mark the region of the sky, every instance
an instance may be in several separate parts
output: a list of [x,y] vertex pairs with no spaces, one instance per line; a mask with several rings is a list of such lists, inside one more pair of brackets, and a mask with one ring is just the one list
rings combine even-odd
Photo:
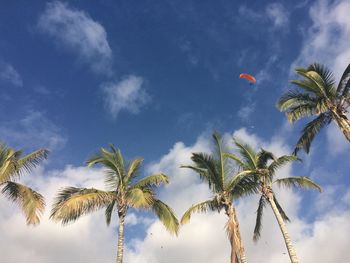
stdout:
[[[159,197],[171,206],[179,218],[193,204],[211,196],[207,186],[194,174],[178,167],[190,163],[191,152],[211,152],[211,133],[217,129],[229,143],[234,135],[257,148],[263,147],[279,155],[290,154],[306,120],[291,125],[275,106],[279,96],[291,86],[287,81],[296,78],[294,67],[305,67],[314,62],[324,63],[333,71],[338,80],[350,61],[350,2],[345,0],[285,1],[176,1],[172,0],[118,1],[10,1],[0,0],[0,139],[8,145],[28,152],[44,147],[50,150],[49,159],[29,176],[20,179],[46,196],[47,208],[39,227],[27,227],[23,216],[15,205],[0,196],[0,263],[31,262],[41,263],[78,262],[114,262],[116,255],[118,217],[114,217],[110,227],[106,227],[103,211],[86,216],[65,228],[48,220],[49,210],[58,189],[69,186],[104,188],[102,168],[85,168],[85,161],[101,147],[106,147],[111,143],[121,149],[126,158],[145,157],[143,175],[161,171],[169,175],[171,183],[158,191]],[[350,224],[350,145],[335,125],[331,124],[320,133],[314,141],[309,156],[301,152],[303,162],[282,168],[277,176],[308,175],[323,187],[323,193],[281,189],[276,192],[291,221],[287,226],[301,262],[349,262]],[[134,263],[193,262],[228,263],[230,249],[224,227],[226,220],[224,213],[195,214],[188,225],[183,226],[178,237],[170,236],[152,214],[131,210],[127,218],[125,261]],[[257,244],[252,241],[258,198],[254,196],[237,201],[238,216],[249,262],[289,263],[282,236],[270,209],[266,209],[261,240]],[[258,82],[253,86],[238,77],[241,72],[253,74]]]

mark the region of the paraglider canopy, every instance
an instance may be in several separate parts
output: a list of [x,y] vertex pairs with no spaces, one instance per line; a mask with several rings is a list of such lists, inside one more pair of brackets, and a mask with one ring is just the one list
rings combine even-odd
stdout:
[[247,80],[251,83],[254,84],[256,83],[256,81],[255,77],[249,74],[243,73],[239,75],[239,77]]

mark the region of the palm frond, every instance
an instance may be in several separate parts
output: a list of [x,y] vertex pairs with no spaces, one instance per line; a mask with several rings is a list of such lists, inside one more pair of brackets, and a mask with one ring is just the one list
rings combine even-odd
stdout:
[[253,176],[244,176],[238,183],[237,182],[233,188],[229,188],[232,190],[229,190],[233,199],[237,199],[246,196],[259,193],[259,189],[260,185],[258,180]]
[[300,75],[306,79],[302,80],[294,80],[290,82],[294,84],[295,84],[304,89],[315,94],[320,97],[327,97],[327,93],[325,89],[323,80],[321,76],[315,71],[310,70],[306,69],[297,68],[295,71]]
[[169,182],[169,178],[165,174],[161,173],[157,174],[154,174],[143,178],[139,180],[130,187],[133,188],[140,188],[147,187],[158,186],[162,184],[168,184]]
[[[222,190],[222,186],[221,177],[218,170],[217,169],[216,161],[213,157],[213,156],[203,153],[193,153],[191,157],[192,161],[196,164],[195,165],[194,167],[189,166],[183,166],[199,172],[200,177],[201,179],[206,181],[211,189],[214,189],[214,191],[218,191]],[[192,169],[196,167],[198,169]],[[203,174],[203,171],[207,171],[205,172]]]
[[273,198],[274,202],[282,218],[285,222],[290,222],[290,220],[282,208],[277,199],[274,193]]
[[114,199],[107,207],[105,211],[105,215],[106,221],[107,226],[109,226],[111,221],[113,210],[116,202],[115,201]]
[[122,184],[123,182],[120,181],[120,177],[116,174],[115,170],[109,169],[111,168],[107,168],[105,169],[104,170],[104,181],[106,189],[113,191],[117,191],[122,189],[119,188],[124,188]]
[[335,79],[333,73],[325,66],[321,64],[317,63],[314,63],[308,66],[308,72],[314,72],[318,74],[312,74],[317,81],[324,89],[327,96],[327,97],[331,97],[336,94],[335,93],[336,89],[335,88]]
[[257,213],[256,222],[254,230],[253,240],[256,242],[260,237],[261,235],[262,222],[263,212],[264,207],[265,209],[266,204],[266,200],[264,196],[261,196],[259,201],[259,205],[257,210],[256,213]]
[[294,154],[296,154],[300,149],[304,149],[305,153],[309,153],[311,143],[316,135],[322,128],[330,123],[332,119],[331,115],[327,113],[322,113],[316,118],[307,124],[303,129],[301,134],[302,134],[297,143],[295,147]]
[[213,199],[209,200],[208,200],[191,206],[184,214],[181,219],[181,224],[185,224],[189,222],[190,219],[192,214],[200,212],[201,213],[205,213],[209,211],[220,211],[221,207],[216,198]]
[[141,168],[143,162],[143,158],[136,158],[138,159],[134,159],[130,164],[127,170],[127,175],[125,179],[127,183],[128,182],[133,178],[137,176],[139,171]]
[[291,107],[286,112],[286,114],[288,121],[292,123],[302,118],[310,116],[319,114],[320,113],[317,108],[317,104],[313,104],[309,103],[311,104],[304,104]]
[[55,199],[51,213],[50,218],[56,221],[61,221],[63,225],[76,220],[83,215],[90,213],[104,207],[107,207],[116,198],[114,192],[107,192],[91,188],[90,189],[84,188],[67,187],[59,191]]
[[44,199],[42,195],[28,187],[24,185],[9,181],[8,180],[1,192],[11,200],[17,203],[20,207],[25,216],[28,225],[37,225],[40,221],[40,217],[44,211],[45,205]]
[[153,189],[145,188],[130,188],[126,193],[126,201],[128,206],[135,208],[148,208],[153,204],[154,200],[155,194],[152,190]]
[[290,162],[297,161],[301,161],[297,156],[293,155],[283,155],[274,160],[268,167],[269,172],[273,175],[276,171],[278,169]]
[[155,199],[153,204],[152,209],[159,219],[163,224],[169,233],[177,235],[179,230],[179,223],[173,211],[168,205],[161,201],[157,199]]
[[218,160],[217,164],[218,178],[217,178],[220,183],[222,189],[224,188],[225,176],[227,169],[225,169],[226,163],[227,158],[224,158],[224,154],[222,144],[222,140],[221,136],[218,132],[214,132],[213,135],[216,151],[216,156]]
[[96,154],[87,161],[86,163],[88,167],[91,167],[95,165],[100,164],[106,168],[115,171],[115,173],[118,177],[118,181],[120,182],[124,182],[125,173],[124,162],[124,161],[121,155],[120,151],[118,151],[113,147],[111,152],[104,148],[101,148],[99,153]]
[[227,158],[235,161],[237,165],[241,168],[249,169],[249,168],[240,157],[234,154],[228,153],[224,153],[224,158]]
[[270,160],[274,160],[276,159],[272,152],[267,151],[263,149],[262,149],[258,152],[257,157],[257,168],[262,168],[266,167],[268,161]]
[[44,160],[47,159],[49,152],[47,149],[39,149],[23,157],[17,161],[17,168],[19,172],[23,170],[28,173],[29,173],[36,167]]
[[295,177],[290,177],[279,179],[278,179],[274,182],[277,183],[278,186],[283,186],[288,188],[291,187],[296,187],[310,189],[316,189],[320,191],[321,193],[322,189],[322,188],[310,178],[305,176],[293,176]]
[[302,89],[306,92],[310,93],[317,97],[322,97],[323,95],[320,91],[318,87],[314,82],[307,79],[300,79],[298,80],[291,80],[289,81],[290,83],[295,85]]
[[338,85],[337,90],[337,92],[336,92],[338,96],[344,96],[344,94],[348,93],[350,86],[350,64],[349,64],[343,73]]
[[256,152],[253,149],[250,145],[242,143],[238,139],[234,139],[234,142],[235,144],[238,148],[241,156],[246,164],[246,166],[250,168],[252,170],[257,168]]
[[45,159],[47,158],[49,151],[45,149],[40,149],[29,154],[21,158],[22,155],[22,151],[15,151],[14,149],[6,147],[7,146],[2,145],[0,152],[0,182],[4,182],[13,180],[22,175],[26,173],[29,173],[36,167]]
[[278,101],[276,107],[281,111],[287,111],[289,108],[294,107],[300,105],[310,105],[308,104],[314,105],[316,100],[315,97],[312,97],[311,94],[291,90],[282,95],[280,99]]
[[256,173],[256,171],[254,170],[244,170],[235,174],[228,183],[226,187],[224,189],[229,191],[233,189],[239,184],[241,180],[246,177],[255,175]]

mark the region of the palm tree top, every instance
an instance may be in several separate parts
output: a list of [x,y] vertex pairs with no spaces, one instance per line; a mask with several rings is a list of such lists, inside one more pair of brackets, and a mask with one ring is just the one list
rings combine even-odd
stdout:
[[[285,112],[288,120],[292,123],[304,117],[316,116],[316,118],[309,122],[302,131],[302,134],[295,147],[294,154],[296,154],[300,149],[304,149],[308,153],[312,142],[316,134],[333,120],[345,130],[344,134],[350,141],[350,136],[349,123],[345,113],[350,104],[350,64],[347,66],[337,86],[333,73],[324,65],[318,63],[314,63],[305,68],[296,68],[295,72],[303,78],[289,81],[299,89],[289,90],[283,94],[277,103],[277,108],[281,111]],[[344,121],[348,122],[344,127]]]
[[126,212],[129,208],[139,209],[140,208],[152,210],[158,217],[170,233],[178,234],[178,222],[171,208],[160,200],[156,198],[156,188],[162,184],[168,184],[169,180],[168,176],[162,173],[158,173],[147,176],[141,178],[140,174],[143,158],[136,158],[129,162],[125,160],[120,150],[111,144],[109,149],[103,148],[86,162],[87,166],[102,165],[104,168],[104,179],[107,191],[100,190],[93,188],[84,188],[68,187],[60,191],[56,198],[51,214],[51,218],[56,221],[60,221],[64,224],[75,221],[81,216],[106,207],[106,221],[109,226],[113,211],[117,212],[119,216],[125,216]]
[[26,218],[27,224],[30,225],[37,225],[40,221],[40,217],[44,211],[45,205],[44,197],[41,194],[26,186],[17,182],[20,176],[29,174],[36,167],[45,159],[47,158],[49,151],[45,149],[40,149],[26,155],[23,155],[23,151],[11,148],[0,142],[0,187],[2,187],[2,192],[6,197],[19,205]]

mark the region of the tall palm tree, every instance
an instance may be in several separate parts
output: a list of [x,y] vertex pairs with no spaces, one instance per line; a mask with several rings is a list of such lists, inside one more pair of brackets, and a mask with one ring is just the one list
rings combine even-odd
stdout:
[[26,186],[17,182],[16,182],[21,176],[30,173],[42,160],[47,159],[48,151],[44,149],[40,149],[24,156],[22,151],[18,150],[17,151],[0,143],[0,188],[2,188],[1,192],[11,200],[19,205],[26,218],[27,225],[36,225],[40,223],[40,215],[43,213],[45,206],[44,198],[41,194]]
[[296,176],[279,179],[275,179],[275,174],[278,169],[289,162],[300,160],[294,155],[284,155],[276,158],[272,153],[262,149],[258,152],[254,151],[252,147],[247,144],[242,143],[237,140],[233,140],[239,151],[239,156],[232,154],[227,154],[228,157],[234,160],[241,169],[241,173],[250,178],[254,182],[255,186],[259,191],[260,197],[253,239],[256,241],[259,239],[262,222],[263,210],[266,204],[269,203],[277,220],[282,233],[292,263],[297,263],[298,261],[295,250],[293,246],[284,221],[289,221],[289,219],[279,203],[272,188],[273,185],[288,187],[297,187],[309,189],[317,189],[321,192],[321,187],[314,182],[310,178],[303,176]]
[[110,224],[113,211],[117,212],[119,219],[118,239],[117,252],[117,263],[122,263],[123,259],[124,237],[124,225],[127,212],[129,208],[154,210],[153,211],[164,225],[169,232],[177,235],[179,227],[178,221],[171,208],[160,200],[156,198],[155,188],[161,184],[165,184],[169,183],[169,178],[165,175],[161,173],[139,178],[139,173],[143,160],[142,158],[137,158],[127,164],[120,150],[111,145],[109,150],[101,147],[100,152],[87,161],[87,166],[91,167],[97,164],[102,165],[105,169],[105,183],[107,191],[100,190],[92,188],[84,188],[68,187],[60,190],[54,203],[50,218],[56,221],[61,221],[63,225],[76,220],[81,216],[97,210],[101,208],[105,208],[106,223]]
[[239,197],[252,193],[256,191],[255,187],[251,187],[252,183],[251,178],[245,177],[242,173],[232,176],[234,171],[228,162],[228,160],[222,148],[222,141],[218,133],[214,133],[213,136],[215,146],[215,150],[212,154],[200,153],[193,153],[191,158],[194,164],[193,166],[191,165],[181,166],[181,167],[191,169],[197,173],[204,182],[208,183],[210,189],[214,195],[212,198],[203,202],[193,205],[186,211],[182,217],[181,222],[183,224],[188,223],[193,212],[200,212],[204,213],[210,211],[216,211],[220,212],[223,208],[228,218],[226,228],[231,246],[231,263],[235,263],[237,259],[243,263],[247,262],[245,254],[244,247],[239,228],[239,223],[237,218],[236,211],[234,204],[234,200]]
[[310,145],[316,134],[333,120],[343,133],[347,140],[350,141],[350,122],[346,115],[350,102],[350,63],[341,77],[338,87],[335,84],[336,82],[331,71],[323,65],[315,63],[305,68],[297,68],[296,73],[303,77],[303,79],[290,81],[302,90],[290,90],[281,96],[277,104],[278,109],[286,112],[287,117],[290,122],[294,122],[304,117],[311,116],[316,116],[313,120],[307,123],[303,129],[300,137],[295,147],[295,154],[298,150],[303,149],[308,153],[310,148]]

